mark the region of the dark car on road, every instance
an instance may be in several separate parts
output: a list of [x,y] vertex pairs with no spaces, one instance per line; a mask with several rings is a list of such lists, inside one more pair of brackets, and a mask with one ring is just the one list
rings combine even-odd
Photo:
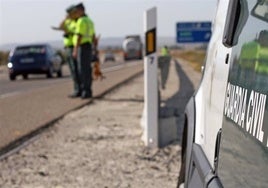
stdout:
[[24,79],[27,79],[29,74],[46,74],[47,78],[49,78],[53,77],[53,73],[56,73],[58,77],[62,77],[62,61],[63,61],[60,55],[56,53],[56,51],[48,44],[31,44],[33,45],[28,45],[18,46],[12,51],[10,53],[9,57],[9,61],[7,65],[9,69],[9,76],[10,80],[15,80],[17,75],[22,75]]
[[115,56],[113,52],[109,51],[105,53],[104,58],[104,62],[111,61],[115,61]]

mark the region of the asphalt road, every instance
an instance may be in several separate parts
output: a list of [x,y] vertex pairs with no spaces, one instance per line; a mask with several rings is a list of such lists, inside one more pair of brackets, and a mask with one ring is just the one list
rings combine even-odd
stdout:
[[[70,81],[70,74],[69,69],[67,65],[63,65],[63,77],[61,78],[57,78],[55,74],[53,79],[47,79],[45,74],[37,75],[29,75],[29,77],[27,80],[23,80],[21,76],[17,76],[17,77],[16,81],[10,81],[9,78],[8,71],[6,67],[1,67],[0,78],[0,98],[2,98],[23,93],[50,86],[64,83]],[[104,72],[108,72],[116,67],[121,67],[125,66],[125,62],[108,62],[101,65],[103,73]]]
[[[6,147],[14,146],[15,141],[22,138],[27,138],[31,134],[35,134],[35,131],[42,127],[44,127],[71,111],[91,102],[91,100],[73,99],[69,98],[66,96],[72,92],[72,82],[69,76],[68,67],[64,67],[64,74],[63,78],[57,78],[47,79],[45,75],[35,76],[30,76],[28,80],[24,80],[20,78],[13,82],[9,81],[7,71],[2,69],[0,72],[0,150],[0,154],[6,150]],[[96,97],[101,96],[130,78],[142,72],[143,70],[143,66],[142,61],[132,61],[125,63],[118,63],[104,64],[102,69],[106,77],[107,78],[101,81],[93,81],[93,96]]]

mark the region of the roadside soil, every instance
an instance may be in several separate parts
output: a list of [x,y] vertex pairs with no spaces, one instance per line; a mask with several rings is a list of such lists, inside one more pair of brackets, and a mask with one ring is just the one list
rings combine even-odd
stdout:
[[177,179],[180,167],[180,153],[181,149],[179,144],[175,143],[160,149],[149,149],[145,147],[141,141],[142,129],[140,125],[140,121],[143,108],[143,77],[140,76],[118,89],[100,99],[94,99],[92,103],[78,110],[71,112],[58,122],[40,135],[38,139],[17,153],[7,158],[0,162],[0,187],[5,188],[109,188],[118,187],[122,188],[126,187],[141,188],[155,188],[176,187]]
[[171,64],[166,89],[161,91],[161,108],[163,112],[171,112],[175,116],[179,131],[178,136],[178,140],[160,149],[150,149],[146,148],[141,140],[142,133],[141,120],[144,105],[143,96],[144,92],[143,79],[142,75],[130,81],[121,87],[98,99],[94,99],[92,103],[78,110],[71,112],[48,129],[38,136],[36,140],[15,154],[8,157],[0,162],[0,188],[129,188],[175,188],[180,168],[180,154],[181,150],[180,143],[183,124],[184,110],[187,102],[197,87],[202,75],[195,71],[186,61],[180,60],[174,60]]

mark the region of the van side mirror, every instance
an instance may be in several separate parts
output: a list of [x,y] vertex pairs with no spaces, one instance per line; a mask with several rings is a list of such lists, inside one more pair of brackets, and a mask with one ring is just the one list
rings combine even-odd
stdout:
[[229,47],[229,48],[234,46],[237,44],[239,36],[248,18],[249,13],[248,8],[247,1],[243,0],[230,0],[229,4],[228,9],[225,26],[224,31],[223,38],[222,43],[223,41],[224,46]]
[[235,33],[238,23],[240,13],[241,9],[240,4],[240,0],[230,0],[228,7],[227,17],[226,20],[223,37],[223,44],[227,47],[231,47],[233,46],[238,42],[234,40]]

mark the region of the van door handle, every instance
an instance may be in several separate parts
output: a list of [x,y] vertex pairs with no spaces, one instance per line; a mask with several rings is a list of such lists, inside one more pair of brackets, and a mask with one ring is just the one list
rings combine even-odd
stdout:
[[229,52],[226,56],[225,60],[225,64],[228,64],[229,60]]

